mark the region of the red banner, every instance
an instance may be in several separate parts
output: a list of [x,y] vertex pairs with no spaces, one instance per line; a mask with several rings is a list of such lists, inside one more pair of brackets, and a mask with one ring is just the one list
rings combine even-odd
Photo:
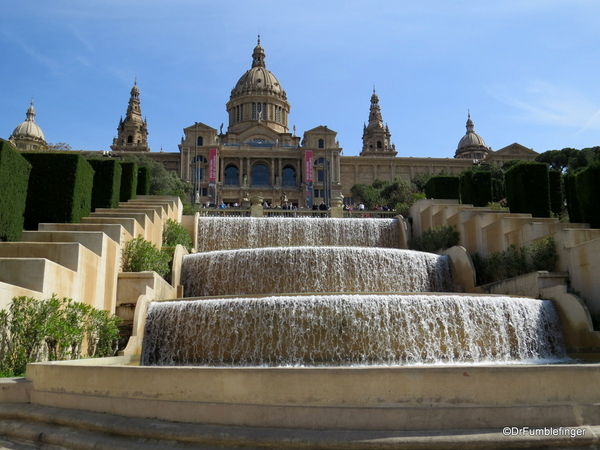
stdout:
[[308,150],[306,151],[305,152],[305,182],[312,182],[313,180],[313,152],[309,150]]
[[216,183],[217,178],[218,154],[218,150],[215,148],[210,148],[209,151],[209,183]]

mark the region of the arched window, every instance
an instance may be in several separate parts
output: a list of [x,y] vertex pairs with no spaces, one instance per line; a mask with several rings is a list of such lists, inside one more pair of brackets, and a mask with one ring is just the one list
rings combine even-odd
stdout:
[[201,155],[196,156],[198,157],[192,158],[191,163],[194,169],[195,175],[195,180],[200,181],[204,180],[206,170],[207,159]]
[[269,171],[266,165],[261,164],[257,164],[252,168],[251,177],[251,184],[254,186],[269,186]]
[[285,186],[296,186],[296,170],[292,167],[288,166],[283,168],[282,175],[282,185]]
[[377,141],[377,148],[380,149],[382,148],[382,143],[381,141]]
[[203,146],[203,136],[198,136],[197,139],[197,145],[199,146]]
[[329,162],[323,158],[317,158],[314,163],[317,174],[317,181],[322,183],[325,179],[325,169],[329,164]]
[[127,138],[127,143],[133,143],[133,136],[129,135]]
[[324,141],[323,139],[319,139],[318,142],[318,148],[324,148]]
[[238,185],[239,183],[239,171],[237,167],[233,165],[230,165],[226,167],[225,172],[225,185]]

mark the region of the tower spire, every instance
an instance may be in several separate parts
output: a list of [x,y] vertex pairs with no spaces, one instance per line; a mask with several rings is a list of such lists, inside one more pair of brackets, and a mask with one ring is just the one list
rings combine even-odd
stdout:
[[398,153],[395,150],[395,145],[391,143],[391,134],[387,125],[384,126],[383,120],[379,103],[379,98],[376,92],[374,83],[373,86],[373,91],[370,102],[369,120],[367,125],[363,127],[363,148],[360,156],[394,156]]
[[142,119],[139,94],[140,94],[137,84],[137,77],[135,77],[133,86],[130,92],[130,98],[125,119],[120,119],[118,127],[118,136],[113,140],[112,151],[134,151],[145,152],[150,151],[147,140],[148,132],[146,121]]

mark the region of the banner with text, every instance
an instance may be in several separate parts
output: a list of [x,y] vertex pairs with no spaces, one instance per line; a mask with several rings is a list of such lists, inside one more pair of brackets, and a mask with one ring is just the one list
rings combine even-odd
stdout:
[[314,193],[313,180],[313,152],[309,150],[305,151],[305,203],[307,207],[312,208],[313,204]]
[[216,205],[217,199],[216,184],[217,180],[218,166],[218,152],[217,148],[210,148],[209,151],[209,202]]

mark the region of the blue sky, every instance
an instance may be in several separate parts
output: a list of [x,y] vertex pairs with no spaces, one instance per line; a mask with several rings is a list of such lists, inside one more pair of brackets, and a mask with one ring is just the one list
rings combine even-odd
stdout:
[[469,109],[477,131],[494,151],[516,141],[539,152],[567,147],[581,148],[600,145],[600,5],[597,0],[461,0],[379,1],[193,0],[30,0],[23,2],[12,1],[1,8],[0,29],[2,104],[0,111],[0,137],[7,138],[22,120],[32,97],[47,142],[66,142],[74,149],[109,150],[120,117],[125,115],[130,90],[137,76],[143,116],[147,117],[151,150],[177,151],[183,128],[201,122],[218,129],[222,122],[227,129],[226,101],[240,76],[251,66],[251,54],[260,32],[268,69],[279,79],[292,106],[288,124],[299,133],[323,124],[336,131],[345,155],[359,155],[363,125],[368,119],[370,96],[375,85],[385,122],[389,125],[399,156],[452,157],[464,130]]

